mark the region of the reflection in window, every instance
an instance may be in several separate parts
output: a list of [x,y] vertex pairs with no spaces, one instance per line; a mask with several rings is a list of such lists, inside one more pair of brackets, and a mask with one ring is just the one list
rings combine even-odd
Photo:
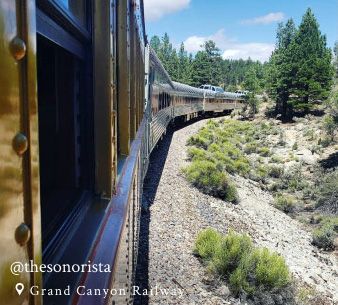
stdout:
[[86,21],[86,17],[85,19],[86,13],[86,4],[85,6],[86,1],[84,0],[54,0],[63,6],[66,9],[84,25],[85,25]]

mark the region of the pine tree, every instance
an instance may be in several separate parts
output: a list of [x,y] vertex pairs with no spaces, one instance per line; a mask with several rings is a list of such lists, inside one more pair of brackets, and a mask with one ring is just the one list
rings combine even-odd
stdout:
[[172,54],[173,48],[171,43],[170,42],[169,36],[166,32],[162,38],[160,49],[160,53],[159,55],[160,59],[167,63],[170,61],[170,58]]
[[161,41],[159,37],[155,35],[155,36],[152,37],[150,41],[150,45],[156,53],[158,53],[161,47]]
[[246,72],[245,77],[244,85],[247,90],[249,90],[249,94],[247,95],[247,99],[250,109],[251,114],[254,115],[258,112],[258,100],[256,96],[259,90],[259,83],[256,70],[254,66],[253,66]]
[[219,85],[222,81],[221,72],[222,74],[222,59],[220,55],[220,49],[217,47],[215,42],[211,40],[205,42],[204,46],[205,52],[207,56],[207,60],[208,64],[207,68],[208,80],[207,82],[213,85]]
[[276,48],[270,59],[266,69],[267,71],[267,88],[270,96],[276,100],[276,107],[275,109],[276,113],[281,115],[283,121],[290,119],[292,116],[292,105],[289,101],[291,87],[293,80],[292,58],[290,48],[295,36],[296,29],[293,20],[289,19],[286,24],[280,23],[278,26],[277,35]]
[[176,51],[176,49],[172,49],[171,54],[167,63],[167,71],[171,77],[173,79],[171,80],[178,81],[179,79],[179,60]]
[[334,56],[335,54],[334,58],[335,74],[336,80],[338,77],[338,41],[335,42],[334,51]]
[[256,69],[253,67],[251,67],[250,70],[247,71],[245,75],[244,85],[245,89],[256,94],[258,93],[259,89],[259,81],[258,81]]
[[191,83],[191,70],[189,66],[190,65],[188,56],[186,50],[185,52],[184,44],[182,41],[178,55],[178,81],[182,83],[188,84]]
[[220,50],[216,47],[216,43],[210,40],[205,42],[203,51],[199,51],[196,55],[193,64],[193,68],[194,72],[193,77],[193,83],[195,86],[199,86],[203,84],[207,84],[218,85],[222,82],[222,59],[220,55]]
[[193,66],[194,59],[192,54],[190,52],[188,60],[188,67],[187,69],[186,82],[187,80],[186,84],[191,85],[193,85],[193,77],[194,73]]
[[192,78],[192,82],[193,86],[199,87],[200,85],[205,84],[209,82],[209,73],[208,75],[209,68],[209,64],[207,54],[205,51],[198,51],[193,61],[192,65],[193,73]]
[[319,29],[319,25],[311,9],[308,9],[305,14],[293,40],[290,45],[290,56],[292,60],[292,78],[291,93],[296,96],[292,103],[295,109],[302,111],[311,109],[315,100],[320,100],[328,98],[332,84],[333,72],[333,68],[331,63],[332,57],[330,49],[326,45],[326,37],[322,35]]

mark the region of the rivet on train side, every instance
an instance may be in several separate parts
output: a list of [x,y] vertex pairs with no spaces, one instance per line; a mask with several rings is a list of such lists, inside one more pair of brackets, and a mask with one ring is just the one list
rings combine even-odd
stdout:
[[19,61],[20,60],[26,55],[26,45],[24,41],[18,37],[16,37],[11,41],[10,46],[10,50],[14,58]]
[[13,148],[18,155],[21,156],[27,151],[28,147],[28,142],[27,137],[23,134],[19,132],[20,133],[17,133],[13,139],[12,146],[13,144]]
[[22,246],[26,245],[30,238],[31,234],[30,228],[26,225],[27,224],[21,223],[17,228],[15,232],[15,238],[18,244]]

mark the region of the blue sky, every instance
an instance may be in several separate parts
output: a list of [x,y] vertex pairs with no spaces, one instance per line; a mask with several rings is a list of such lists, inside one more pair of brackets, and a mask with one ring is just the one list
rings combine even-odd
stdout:
[[144,0],[145,4],[146,26],[148,36],[157,35],[161,36],[167,31],[173,44],[177,46],[183,41],[190,52],[196,52],[206,39],[214,39],[221,50],[224,58],[245,58],[249,57],[263,61],[268,59],[274,47],[277,24],[281,21],[285,21],[292,17],[298,26],[302,17],[308,6],[312,9],[320,25],[321,32],[326,35],[329,47],[333,47],[334,43],[338,38],[338,0],[208,0]]

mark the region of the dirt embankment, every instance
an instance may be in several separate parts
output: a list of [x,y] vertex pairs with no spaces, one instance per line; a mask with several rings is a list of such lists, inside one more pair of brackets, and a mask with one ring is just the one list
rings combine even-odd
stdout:
[[[144,194],[144,208],[142,219],[139,262],[137,283],[143,289],[168,288],[168,294],[153,290],[153,295],[136,298],[135,304],[145,304],[145,300],[151,304],[245,304],[245,300],[233,298],[225,284],[214,285],[206,270],[192,253],[193,246],[196,236],[202,228],[212,227],[225,234],[229,228],[248,233],[258,245],[267,247],[283,255],[295,279],[320,294],[323,304],[338,304],[338,263],[334,255],[323,252],[311,244],[311,235],[301,223],[271,205],[273,198],[270,193],[262,189],[257,183],[238,176],[234,178],[241,199],[238,205],[229,204],[219,199],[203,194],[188,183],[181,172],[181,168],[187,164],[187,150],[186,143],[189,137],[197,132],[207,121],[202,120],[180,129],[166,136],[152,156],[152,163],[146,180]],[[296,132],[290,131],[294,133],[294,139],[300,139]]]

